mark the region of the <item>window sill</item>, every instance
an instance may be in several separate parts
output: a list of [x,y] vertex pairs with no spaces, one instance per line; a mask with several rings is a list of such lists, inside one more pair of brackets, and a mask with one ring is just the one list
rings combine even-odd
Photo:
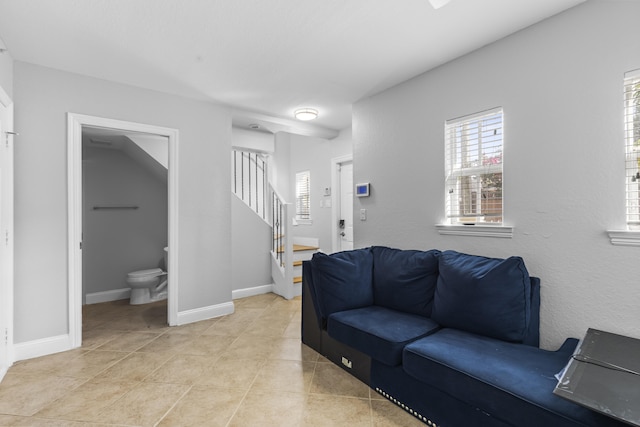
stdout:
[[296,219],[295,218],[293,226],[302,225],[313,225],[313,220],[311,219]]
[[628,246],[640,246],[640,231],[616,230],[608,230],[607,233],[610,239],[611,244],[615,245]]
[[513,227],[509,226],[473,225],[455,225],[437,224],[436,228],[440,234],[445,235],[470,236],[481,237],[488,237],[509,238],[513,238]]

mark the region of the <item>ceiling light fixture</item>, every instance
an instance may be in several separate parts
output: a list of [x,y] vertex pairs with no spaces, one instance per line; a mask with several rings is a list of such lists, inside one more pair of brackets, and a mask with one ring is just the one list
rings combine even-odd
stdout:
[[303,108],[301,109],[295,110],[294,115],[295,118],[299,120],[306,121],[316,119],[318,116],[318,111],[314,109],[308,108]]
[[429,1],[431,5],[434,9],[438,9],[446,5],[449,1],[450,0],[429,0]]

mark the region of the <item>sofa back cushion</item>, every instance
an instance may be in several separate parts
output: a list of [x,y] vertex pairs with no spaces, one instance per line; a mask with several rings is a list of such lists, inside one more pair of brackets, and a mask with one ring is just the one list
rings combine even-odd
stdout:
[[373,256],[370,248],[355,250],[340,252],[329,255],[322,253],[315,253],[311,261],[313,280],[313,291],[319,304],[321,322],[326,326],[326,320],[331,313],[373,305],[372,274]]
[[435,293],[432,315],[434,320],[444,326],[458,329],[512,342],[522,342],[525,338],[529,326],[531,305],[531,285],[529,275],[521,257],[512,257],[505,259],[489,258],[450,251],[444,251],[439,258],[439,275]]
[[438,274],[438,258],[441,251],[435,250],[426,251],[393,249],[387,247],[377,246],[372,248],[373,256],[373,296],[375,305],[393,309],[408,313],[430,317],[431,313]]

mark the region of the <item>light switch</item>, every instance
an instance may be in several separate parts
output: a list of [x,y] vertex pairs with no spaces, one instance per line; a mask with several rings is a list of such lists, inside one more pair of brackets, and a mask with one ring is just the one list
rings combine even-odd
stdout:
[[360,220],[362,221],[366,221],[367,212],[366,209],[360,209]]

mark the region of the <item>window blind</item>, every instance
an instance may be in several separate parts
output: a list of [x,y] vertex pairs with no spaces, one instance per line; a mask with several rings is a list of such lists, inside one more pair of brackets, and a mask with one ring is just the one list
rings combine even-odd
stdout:
[[296,219],[310,219],[310,171],[296,172]]
[[465,224],[488,223],[501,224],[503,219],[503,112],[501,107],[450,120],[445,122],[445,193],[445,211],[450,224]]
[[625,107],[624,111],[625,133],[626,161],[626,214],[628,227],[636,229],[640,227],[640,118],[640,70],[636,70],[625,74],[624,85],[624,102]]

